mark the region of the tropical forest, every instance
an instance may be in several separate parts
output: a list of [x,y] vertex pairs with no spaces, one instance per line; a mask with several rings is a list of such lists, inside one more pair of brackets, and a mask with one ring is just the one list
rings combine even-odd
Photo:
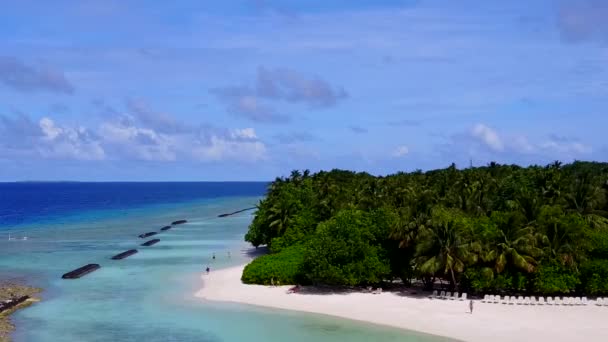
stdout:
[[266,195],[259,203],[245,240],[256,246],[266,246],[269,252],[250,263],[243,272],[242,281],[251,284],[292,284],[351,287],[390,284],[405,286],[420,286],[427,290],[442,288],[473,293],[524,293],[549,295],[578,293],[591,296],[608,294],[608,163],[578,161],[567,165],[557,162],[544,166],[523,167],[492,162],[486,166],[460,169],[453,164],[444,169],[379,176],[342,170],[322,171],[317,173],[293,171],[289,177],[278,178],[269,185]]

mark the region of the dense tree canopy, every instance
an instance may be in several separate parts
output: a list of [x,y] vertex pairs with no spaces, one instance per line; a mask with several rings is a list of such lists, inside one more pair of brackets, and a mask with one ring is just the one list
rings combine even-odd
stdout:
[[608,294],[608,163],[577,162],[567,165],[556,162],[547,166],[522,167],[492,163],[485,167],[460,170],[453,165],[445,169],[424,172],[400,173],[384,177],[375,177],[368,174],[337,170],[315,173],[293,171],[290,177],[276,179],[269,187],[266,197],[261,201],[245,239],[255,246],[268,245],[272,254],[256,259],[245,271],[243,280],[252,283],[269,283],[271,278],[292,282],[338,285],[366,285],[399,279],[408,284],[419,280],[429,289],[441,282],[452,288],[471,291],[529,292],[547,294],[577,292],[589,294]]

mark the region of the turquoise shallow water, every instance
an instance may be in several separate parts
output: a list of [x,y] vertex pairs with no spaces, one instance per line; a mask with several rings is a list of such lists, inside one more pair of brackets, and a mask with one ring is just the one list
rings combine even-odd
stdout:
[[[13,315],[17,329],[13,337],[15,341],[283,341],[435,341],[442,340],[435,337],[324,316],[261,308],[235,304],[211,303],[195,299],[194,294],[201,285],[200,274],[207,265],[214,269],[243,263],[243,251],[248,247],[241,241],[252,216],[247,212],[227,218],[216,218],[217,214],[251,206],[259,197],[231,197],[176,204],[150,205],[145,207],[88,212],[26,226],[10,227],[14,237],[28,235],[28,240],[8,241],[4,232],[0,241],[0,277],[22,279],[44,288],[43,301]],[[158,229],[169,222],[187,217],[189,223],[156,235],[162,241],[151,247],[138,247],[144,240],[137,238],[137,234]],[[78,280],[61,280],[61,274],[87,263],[100,263],[101,269]],[[110,256],[131,248],[138,248],[140,253],[123,260],[111,260]],[[212,252],[218,256],[216,260],[211,259]]]

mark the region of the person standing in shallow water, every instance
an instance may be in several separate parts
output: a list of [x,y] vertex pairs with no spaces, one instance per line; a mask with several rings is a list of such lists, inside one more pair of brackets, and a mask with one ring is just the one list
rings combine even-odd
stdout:
[[210,269],[208,266],[206,269],[206,273],[209,274],[210,270]]
[[469,306],[470,310],[470,314],[474,313],[473,312],[473,306],[474,308],[473,300],[470,300]]

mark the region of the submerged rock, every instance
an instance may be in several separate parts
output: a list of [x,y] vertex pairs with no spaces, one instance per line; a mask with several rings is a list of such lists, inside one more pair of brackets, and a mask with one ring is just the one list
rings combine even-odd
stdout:
[[143,246],[151,246],[159,242],[161,240],[159,239],[154,239],[150,240],[140,245]]
[[76,279],[95,271],[101,267],[99,264],[88,264],[79,268],[64,274],[62,276],[63,279]]

